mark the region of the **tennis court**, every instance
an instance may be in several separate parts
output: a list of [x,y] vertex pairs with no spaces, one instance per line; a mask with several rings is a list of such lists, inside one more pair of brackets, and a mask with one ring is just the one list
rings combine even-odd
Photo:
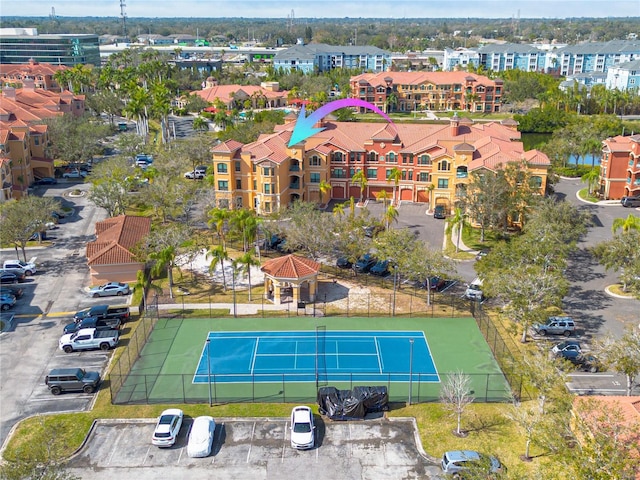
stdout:
[[161,319],[156,324],[129,371],[120,373],[116,368],[110,376],[123,386],[113,396],[115,403],[213,403],[246,401],[251,402],[306,402],[315,400],[318,387],[331,385],[341,389],[350,389],[356,385],[387,385],[391,401],[405,401],[411,392],[414,401],[438,401],[441,386],[451,372],[461,371],[470,376],[474,395],[481,400],[501,400],[510,396],[510,388],[478,326],[473,318],[405,318],[371,317],[367,318],[313,317],[304,319],[290,318],[209,318]]
[[208,383],[212,374],[219,383],[242,382],[268,382],[281,381],[283,377],[289,382],[310,382],[319,381],[330,382],[349,381],[355,373],[361,382],[408,382],[411,374],[415,380],[439,382],[439,378],[424,333],[419,331],[329,331],[316,329],[312,331],[209,332],[194,378],[194,383]]

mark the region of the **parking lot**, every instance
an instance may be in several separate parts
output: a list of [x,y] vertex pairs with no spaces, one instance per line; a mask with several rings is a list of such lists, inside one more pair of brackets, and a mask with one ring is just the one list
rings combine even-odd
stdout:
[[142,480],[159,478],[183,478],[187,471],[189,479],[225,478],[297,480],[301,478],[314,479],[396,479],[439,478],[440,468],[421,453],[422,447],[416,444],[416,428],[413,419],[378,419],[350,422],[331,422],[316,416],[316,448],[306,451],[297,451],[290,447],[288,419],[218,419],[211,456],[204,458],[189,458],[185,450],[192,419],[186,417],[175,447],[162,449],[150,445],[156,419],[141,420],[137,423],[104,421],[96,424],[86,445],[69,462],[69,472],[82,478],[101,479],[113,478]]
[[[26,258],[37,257],[38,272],[19,285],[25,292],[9,312],[15,315],[14,327],[9,331],[0,334],[0,428],[0,444],[4,443],[11,428],[21,419],[33,414],[85,410],[89,408],[95,396],[81,393],[67,393],[57,396],[52,395],[44,383],[45,377],[52,368],[79,367],[104,373],[111,352],[92,351],[66,354],[58,349],[58,340],[63,333],[63,327],[72,321],[73,314],[79,310],[99,303],[122,304],[128,302],[128,297],[90,298],[82,291],[89,283],[85,252],[86,243],[93,238],[95,222],[104,219],[104,212],[89,202],[85,196],[71,197],[67,194],[74,188],[88,189],[88,185],[61,182],[56,185],[44,188],[40,187],[37,193],[54,197],[60,200],[69,214],[60,221],[58,228],[49,232],[50,246],[28,248]],[[0,254],[0,261],[17,258],[13,248],[3,250]]]

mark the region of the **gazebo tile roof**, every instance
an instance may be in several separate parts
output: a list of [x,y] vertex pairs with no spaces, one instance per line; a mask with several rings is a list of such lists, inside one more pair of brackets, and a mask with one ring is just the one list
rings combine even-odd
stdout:
[[306,277],[318,273],[320,269],[320,263],[310,259],[292,254],[269,260],[260,268],[264,273],[276,278],[284,278],[297,279]]

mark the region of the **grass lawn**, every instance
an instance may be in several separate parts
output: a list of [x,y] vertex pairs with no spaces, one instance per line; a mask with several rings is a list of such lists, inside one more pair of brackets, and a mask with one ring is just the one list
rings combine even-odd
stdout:
[[599,201],[598,197],[593,196],[589,193],[588,188],[584,188],[584,189],[579,190],[578,194],[580,198],[586,201],[592,202],[595,203]]

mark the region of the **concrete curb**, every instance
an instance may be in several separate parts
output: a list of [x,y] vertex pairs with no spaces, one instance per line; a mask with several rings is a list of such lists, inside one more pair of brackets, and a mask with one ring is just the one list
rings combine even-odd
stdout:
[[612,285],[605,287],[604,292],[609,296],[613,298],[621,299],[626,300],[633,300],[636,298],[632,295],[620,295],[612,292],[611,289],[614,286]]

